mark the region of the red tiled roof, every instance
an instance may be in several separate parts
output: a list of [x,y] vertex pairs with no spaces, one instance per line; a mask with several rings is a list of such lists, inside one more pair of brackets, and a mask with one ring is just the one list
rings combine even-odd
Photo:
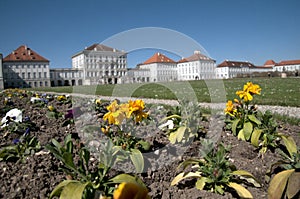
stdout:
[[3,62],[49,62],[49,60],[48,60],[37,53],[26,46],[25,45],[21,45],[21,46],[8,55],[3,59]]
[[271,69],[274,67],[269,65],[265,65],[263,66],[255,66],[255,68],[264,69],[268,68]]
[[278,65],[276,66],[290,65],[295,65],[300,64],[300,60],[283,60],[285,61],[281,61],[275,65]]
[[103,51],[119,52],[122,52],[118,50],[104,45],[102,44],[94,44],[90,46],[84,49],[86,50],[90,50]]
[[230,61],[226,60],[224,61],[216,67],[246,67],[244,66],[251,67],[249,68],[255,67],[252,63],[248,62],[238,61]]
[[159,53],[156,53],[151,57],[142,64],[160,63],[176,63],[176,62],[164,55],[158,52]]
[[200,51],[195,51],[194,54],[189,57],[185,58],[182,59],[177,62],[179,63],[188,62],[202,60],[212,60],[212,59],[200,53]]
[[182,63],[187,62],[189,61],[185,58],[183,58],[179,60],[178,63]]
[[273,60],[267,60],[264,64],[264,66],[273,66],[277,63]]

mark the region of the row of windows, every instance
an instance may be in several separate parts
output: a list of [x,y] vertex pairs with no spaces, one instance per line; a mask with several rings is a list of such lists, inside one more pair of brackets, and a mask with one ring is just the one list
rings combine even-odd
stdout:
[[166,70],[164,71],[158,71],[158,75],[177,75],[177,72],[175,71]]
[[190,63],[186,63],[178,64],[178,67],[182,67],[193,66],[197,66],[198,65],[199,67],[199,63],[201,66],[207,66],[212,65],[213,67],[214,63],[215,62],[210,63],[206,62],[206,63],[192,62],[188,62]]
[[39,73],[34,72],[32,73],[28,72],[26,76],[26,73],[24,72],[20,73],[22,74],[18,73],[4,73],[4,76],[8,78],[6,79],[17,79],[21,78],[23,79],[38,78],[47,78],[47,72],[44,72],[42,75],[42,72],[37,72]]
[[277,71],[291,71],[300,70],[300,65],[297,65],[293,66],[281,66],[275,67],[273,68]]
[[23,68],[22,69],[30,67],[28,68],[35,68],[33,69],[38,68],[46,68],[49,66],[47,65],[4,65],[5,68],[17,69],[21,68],[19,69]]
[[87,63],[86,68],[95,69],[103,69],[101,70],[108,69],[119,69],[126,68],[126,64],[113,65],[105,64],[107,65],[97,63],[95,64],[88,64]]
[[9,88],[10,87],[16,87],[20,88],[33,87],[31,86],[38,87],[45,87],[43,86],[47,87],[49,85],[47,81],[43,82],[43,81],[38,82],[34,81],[36,82],[6,82],[5,81],[4,86]]
[[87,77],[92,77],[107,76],[125,76],[126,74],[126,72],[124,71],[103,71],[101,72],[87,72]]
[[215,75],[213,74],[200,74],[200,76],[198,75],[184,75],[179,78],[182,80],[191,80],[206,79],[210,79],[215,78]]
[[72,73],[68,72],[54,73],[51,72],[50,74],[50,78],[55,78],[53,79],[60,78],[75,78],[77,77],[81,78],[83,76],[81,72],[80,73],[70,72]]

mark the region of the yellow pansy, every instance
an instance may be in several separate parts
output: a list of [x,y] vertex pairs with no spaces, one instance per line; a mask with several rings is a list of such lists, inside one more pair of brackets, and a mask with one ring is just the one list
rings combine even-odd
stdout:
[[113,195],[113,199],[150,199],[150,196],[148,195],[148,191],[146,187],[143,187],[143,186],[136,183],[128,183],[123,182],[125,183],[121,183],[118,187],[114,192]]
[[117,100],[114,100],[110,105],[106,107],[108,111],[109,110],[111,112],[115,112],[119,107],[118,102],[117,104]]
[[57,96],[57,100],[59,101],[63,101],[66,100],[66,96],[64,95],[59,95],[61,96]]
[[120,125],[126,117],[125,112],[124,114],[124,109],[127,107],[123,105],[119,105],[115,99],[108,107],[107,105],[107,109],[109,112],[105,114],[103,118],[105,121],[108,120],[108,123],[111,124]]
[[104,127],[101,127],[101,131],[106,135],[109,133],[110,127],[108,126]]
[[236,94],[237,95],[242,99],[244,99],[244,101],[250,101],[254,98],[253,97],[249,92],[241,91],[237,91]]
[[52,112],[56,110],[55,109],[51,104],[49,107],[48,105],[48,110]]
[[225,114],[230,114],[228,115],[234,116],[234,115],[237,111],[234,106],[233,102],[230,100],[229,100],[226,105],[226,108],[224,110]]
[[135,118],[136,122],[140,122],[143,118],[147,118],[148,116],[148,114],[144,112],[145,104],[143,100],[137,100],[133,101],[129,100],[128,105],[129,103],[129,115],[134,114],[135,116]]
[[244,86],[244,91],[247,92],[248,92],[253,95],[256,94],[258,94],[259,95],[261,91],[261,89],[259,85],[255,84],[254,84],[251,82],[247,82]]
[[95,104],[100,105],[101,104],[101,100],[100,99],[96,99],[95,102]]

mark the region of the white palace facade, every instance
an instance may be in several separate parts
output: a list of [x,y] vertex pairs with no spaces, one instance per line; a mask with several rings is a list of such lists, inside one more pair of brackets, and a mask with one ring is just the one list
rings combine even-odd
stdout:
[[3,58],[2,65],[3,78],[4,88],[13,88],[18,87],[16,88],[37,87],[46,87],[50,86],[49,60],[43,57],[25,45],[22,45],[5,57]]
[[54,68],[50,69],[50,61],[26,46],[22,45],[5,57],[0,54],[0,90],[7,88],[44,87],[55,86],[66,86],[129,83],[140,82],[156,82],[179,81],[197,80],[206,79],[226,79],[230,78],[241,77],[255,73],[262,73],[279,72],[279,73],[290,72],[298,77],[300,69],[300,60],[291,60],[281,61],[277,63],[272,60],[267,60],[263,66],[257,66],[247,61],[234,61],[226,60],[217,65],[215,60],[210,58],[199,51],[194,51],[194,54],[189,57],[180,59],[179,61],[175,61],[163,54],[158,52],[142,63],[133,68],[127,68],[127,53],[123,51],[106,46],[102,44],[93,44],[72,56],[72,68]]
[[110,84],[117,84],[124,83],[127,72],[127,54],[123,51],[118,50],[101,44],[94,44],[90,46],[72,56],[72,68],[70,69],[63,68],[57,69],[51,69],[51,85],[54,86],[85,85]]

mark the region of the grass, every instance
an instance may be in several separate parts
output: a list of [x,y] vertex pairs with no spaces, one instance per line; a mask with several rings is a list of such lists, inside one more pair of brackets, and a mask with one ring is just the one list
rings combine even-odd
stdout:
[[186,98],[191,99],[195,99],[199,102],[226,102],[227,100],[237,98],[235,92],[242,89],[244,84],[248,81],[261,85],[262,91],[260,96],[255,96],[255,103],[267,105],[275,105],[300,107],[300,85],[299,87],[300,79],[298,78],[241,78],[239,79],[217,80],[206,80],[174,82],[133,84],[111,85],[84,86],[64,87],[36,88],[29,89],[32,90],[49,92],[72,93],[80,93],[85,94],[109,96],[124,97],[124,96],[131,97],[165,99],[181,99]]

